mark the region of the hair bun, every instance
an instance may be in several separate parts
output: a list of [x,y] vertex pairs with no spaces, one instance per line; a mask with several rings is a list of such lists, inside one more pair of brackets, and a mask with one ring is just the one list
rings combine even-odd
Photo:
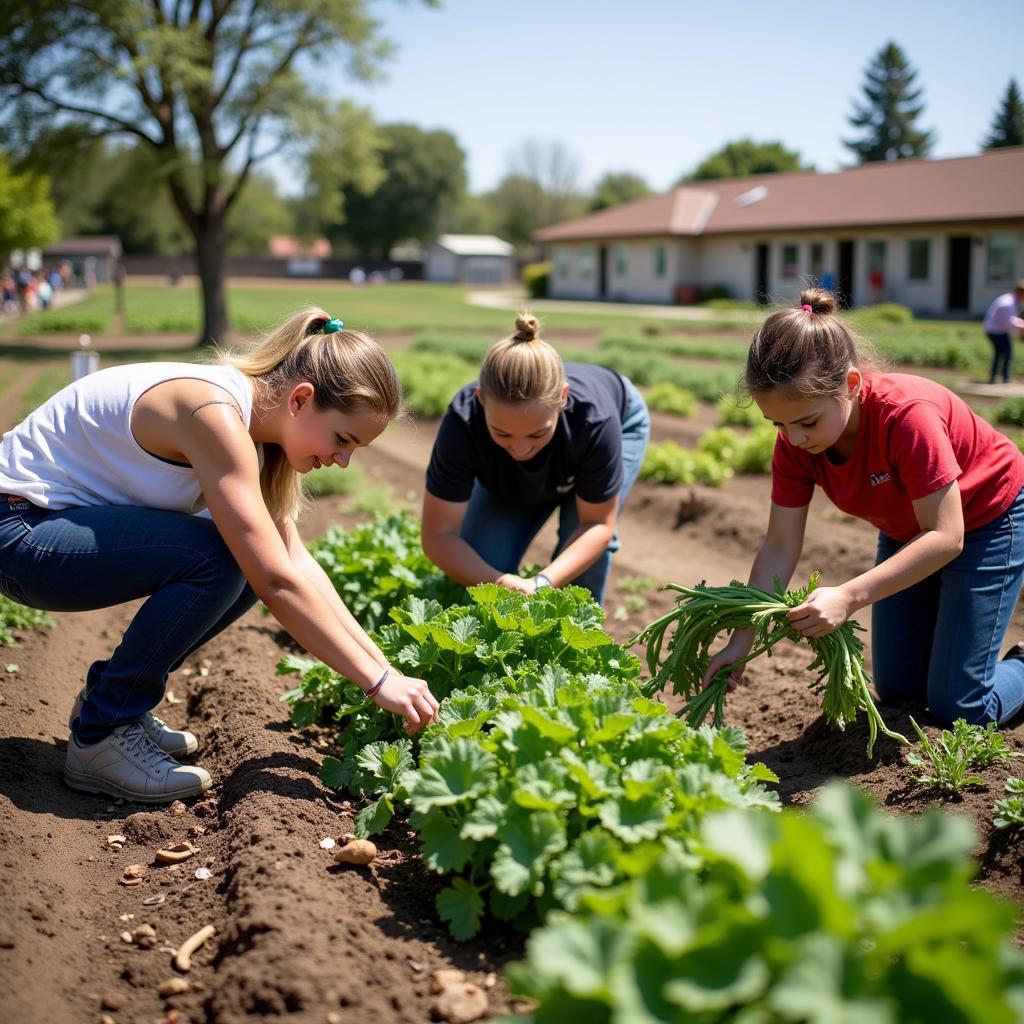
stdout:
[[525,312],[518,315],[515,322],[516,332],[513,339],[518,342],[528,342],[536,340],[540,334],[540,324],[538,320],[534,315]]
[[831,314],[835,312],[836,306],[836,300],[833,293],[821,288],[808,288],[801,292],[798,302],[798,307],[810,306],[814,314]]

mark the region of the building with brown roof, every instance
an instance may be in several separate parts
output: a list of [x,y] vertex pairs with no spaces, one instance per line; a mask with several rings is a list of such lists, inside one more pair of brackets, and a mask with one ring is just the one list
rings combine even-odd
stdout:
[[893,300],[925,315],[979,315],[1024,272],[1024,146],[964,158],[875,163],[833,173],[800,172],[696,183],[537,231],[552,258],[551,297],[663,303],[692,300],[710,289],[725,289],[732,298],[790,302],[806,282],[832,284],[851,306]]

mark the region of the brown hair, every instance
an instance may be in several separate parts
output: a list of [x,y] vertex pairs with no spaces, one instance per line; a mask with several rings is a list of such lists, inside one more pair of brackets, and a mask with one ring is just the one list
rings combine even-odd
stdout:
[[[323,310],[311,307],[294,314],[247,352],[221,352],[217,362],[235,367],[251,378],[254,390],[254,408],[266,411],[280,400],[289,384],[306,380],[314,387],[314,404],[321,409],[330,408],[345,412],[367,409],[381,418],[390,420],[402,415],[402,390],[396,370],[379,345],[364,333],[348,330],[324,335],[323,328],[331,318]],[[295,516],[302,506],[301,481],[277,445],[265,445],[261,489],[269,511],[278,520]]]
[[479,387],[485,401],[489,399],[511,403],[538,401],[550,406],[559,406],[566,379],[563,363],[557,351],[540,337],[540,324],[535,316],[525,312],[518,315],[515,322],[516,332],[493,345],[484,356],[479,375]]
[[803,399],[837,395],[845,390],[848,369],[853,365],[861,369],[875,369],[876,361],[864,348],[850,329],[835,313],[836,303],[832,293],[820,288],[810,288],[801,292],[797,306],[780,310],[768,317],[754,335],[748,353],[744,382],[745,389],[752,393],[767,391],[777,387],[787,388]]

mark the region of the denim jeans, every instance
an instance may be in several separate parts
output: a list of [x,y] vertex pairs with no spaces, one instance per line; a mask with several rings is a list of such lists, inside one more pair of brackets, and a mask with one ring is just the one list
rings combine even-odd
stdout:
[[996,382],[997,374],[1001,372],[1003,382],[1011,381],[1012,371],[1013,347],[1009,333],[996,334],[988,333],[987,336],[994,349],[990,373],[990,383]]
[[[956,559],[917,584],[874,604],[872,611],[872,645],[874,678],[879,697],[888,704],[910,699],[925,701],[936,719],[946,725],[961,717],[971,724],[1004,723],[1024,706],[1024,661],[1014,658],[998,661],[1002,641],[1018,599],[1024,577],[1024,489],[1005,514],[993,522],[965,534],[963,551]],[[892,556],[902,545],[884,534],[879,534],[877,563]]]
[[96,744],[118,726],[137,720],[162,700],[168,673],[178,668],[189,655],[229,625],[255,603],[256,597],[210,518],[181,513],[126,506],[92,506],[50,511],[25,503],[13,504],[0,498],[0,592],[21,604],[52,611],[85,611],[147,597],[109,658],[92,663],[86,675],[86,699],[71,729],[81,744]]
[[[563,498],[529,506],[513,506],[502,502],[477,481],[474,486],[459,535],[491,566],[503,573],[516,573],[529,544],[556,508],[559,512],[558,539],[553,558],[562,552],[580,523],[575,494],[571,492]],[[650,418],[644,398],[631,382],[624,379],[629,402],[626,417],[622,426],[622,458],[624,474],[617,515],[621,515],[622,508],[641,468],[650,433]],[[595,562],[571,582],[589,590],[602,605],[613,553],[620,548],[617,530],[608,546]]]

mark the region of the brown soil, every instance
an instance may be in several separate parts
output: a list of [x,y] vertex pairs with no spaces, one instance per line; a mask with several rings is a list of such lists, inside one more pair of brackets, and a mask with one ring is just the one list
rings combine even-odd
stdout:
[[[430,1020],[430,974],[439,967],[458,966],[489,989],[493,1012],[506,1008],[500,968],[521,951],[521,935],[495,926],[469,944],[450,941],[432,909],[439,882],[418,860],[414,835],[400,822],[378,840],[382,854],[371,868],[337,868],[319,840],[350,833],[357,805],[321,785],[316,773],[330,733],[290,730],[274,663],[292,644],[272,621],[255,610],[213,642],[168,684],[177,702],[159,709],[171,724],[190,727],[201,739],[200,761],[215,777],[214,797],[177,814],[72,792],[61,781],[67,714],[87,662],[105,654],[127,624],[131,606],[61,617],[56,630],[25,636],[21,647],[2,652],[8,671],[0,679],[0,975],[5,979],[0,1018],[14,1022],[94,1022],[107,1012],[118,1022],[316,1021],[421,1022]],[[627,612],[622,582],[642,575],[657,580],[726,582],[746,574],[767,515],[767,479],[739,478],[721,489],[637,487],[631,499],[609,591],[609,627],[623,639],[670,605],[667,593],[649,592],[644,610]],[[728,706],[728,719],[746,729],[753,756],[778,772],[783,800],[803,804],[831,777],[852,780],[898,812],[915,812],[939,801],[910,782],[895,744],[880,739],[872,762],[865,758],[866,728],[861,720],[840,734],[825,726],[809,691],[806,653],[793,647],[753,665]],[[873,533],[815,500],[799,577],[821,567],[830,582],[849,577],[872,561]],[[987,769],[988,786],[942,808],[968,813],[978,825],[982,884],[1018,902],[1024,898],[1022,866],[1012,838],[991,832],[991,807],[1010,769]],[[417,502],[435,425],[391,428],[362,458],[374,480]],[[208,922],[218,930],[194,958],[190,992],[164,1000],[156,988],[173,974],[171,950]],[[320,501],[303,522],[304,535],[314,537],[330,522],[352,523],[341,497]],[[157,866],[154,850],[192,836],[200,852],[180,867]],[[156,928],[157,948],[142,950],[119,937],[144,922]],[[881,709],[890,725],[907,732],[909,714],[928,724],[924,708]],[[693,425],[656,421],[660,436],[705,430],[704,415]],[[143,884],[129,888],[118,882],[127,864],[146,864]],[[529,556],[541,560],[554,541],[550,524]],[[1007,730],[1008,743],[1024,751],[1024,729]],[[128,837],[121,851],[108,849],[107,835]],[[1024,617],[1018,609],[1011,635],[1022,636]],[[197,881],[195,869],[208,864],[214,875]],[[166,897],[158,907],[142,905],[154,894]]]

